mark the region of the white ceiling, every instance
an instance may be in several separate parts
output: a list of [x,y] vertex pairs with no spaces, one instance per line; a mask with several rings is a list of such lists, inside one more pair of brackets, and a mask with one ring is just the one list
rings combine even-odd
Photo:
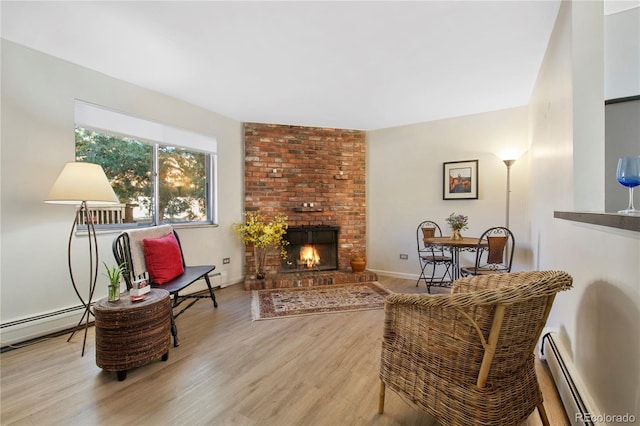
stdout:
[[370,130],[508,108],[527,104],[557,15],[559,0],[543,1],[313,2],[309,1],[269,2],[172,1],[34,2],[1,1],[1,33],[4,38],[134,84],[157,91],[241,121],[318,126]]

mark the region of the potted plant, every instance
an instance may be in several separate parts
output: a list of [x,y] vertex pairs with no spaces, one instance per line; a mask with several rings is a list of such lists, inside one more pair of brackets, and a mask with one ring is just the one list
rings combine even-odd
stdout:
[[456,215],[455,213],[451,213],[451,214],[446,220],[452,230],[452,234],[451,239],[454,240],[462,240],[461,230],[468,229],[468,216],[460,214]]
[[109,280],[108,291],[108,299],[111,303],[119,300],[120,290],[120,279],[122,275],[125,265],[124,261],[121,265],[109,267],[104,261],[103,263],[107,272],[106,274]]
[[263,279],[266,277],[265,268],[265,261],[268,251],[273,248],[278,248],[282,257],[286,259],[286,251],[285,247],[288,242],[282,239],[288,227],[287,221],[287,217],[280,214],[276,215],[273,220],[269,221],[259,212],[244,212],[245,219],[244,223],[233,223],[232,228],[242,240],[246,246],[252,245],[254,254],[256,279]]

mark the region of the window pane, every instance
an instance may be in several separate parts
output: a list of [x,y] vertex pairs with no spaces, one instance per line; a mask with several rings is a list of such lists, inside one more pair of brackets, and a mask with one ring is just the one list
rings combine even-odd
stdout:
[[207,220],[207,173],[207,154],[170,146],[159,146],[158,157],[159,207],[159,214],[160,222],[174,222],[203,221]]
[[[152,192],[151,170],[152,162],[152,146],[131,138],[110,135],[83,128],[76,128],[75,132],[76,144],[76,161],[96,163],[102,166],[110,183],[120,200],[123,209],[122,222],[152,222],[151,208]],[[104,220],[103,224],[112,223]]]

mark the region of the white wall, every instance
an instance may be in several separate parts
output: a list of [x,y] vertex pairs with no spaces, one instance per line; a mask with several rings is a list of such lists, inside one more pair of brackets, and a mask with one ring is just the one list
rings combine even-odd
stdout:
[[[531,143],[531,165],[530,190],[532,248],[537,269],[566,269],[574,278],[574,288],[557,296],[548,325],[559,329],[571,349],[575,366],[602,413],[640,415],[640,266],[640,233],[553,219],[553,210],[570,210],[591,202],[580,198],[591,196],[575,190],[572,177],[591,172],[600,176],[604,165],[600,151],[603,141],[603,100],[584,92],[603,93],[604,80],[600,71],[601,60],[583,45],[602,35],[602,4],[598,2],[563,2],[530,103]],[[576,77],[576,62],[583,66]],[[581,150],[581,156],[572,155],[577,148]],[[594,130],[588,134],[584,129]]]
[[631,9],[607,15],[604,22],[604,55],[605,83],[604,90],[606,100],[636,95],[640,95],[640,7]]
[[581,10],[580,14],[589,15],[572,20],[572,33],[580,35],[572,37],[572,67],[574,120],[579,113],[588,116],[588,120],[581,121],[579,126],[573,126],[573,150],[574,166],[573,170],[574,190],[574,206],[575,210],[594,211],[604,211],[604,160],[605,155],[604,136],[604,69],[603,56],[604,42],[603,31],[604,19],[602,2],[593,2],[594,4],[582,7],[578,1],[573,9],[575,15]]
[[[74,207],[47,204],[43,202],[55,179],[65,163],[75,159],[74,122],[74,99],[80,99],[144,118],[215,137],[218,142],[218,185],[219,227],[204,227],[179,230],[188,264],[213,263],[221,270],[226,270],[230,281],[235,282],[242,280],[243,247],[230,230],[231,223],[241,219],[243,195],[243,152],[241,123],[219,115],[43,54],[2,39],[1,220],[1,263],[0,282],[2,323],[79,305],[70,283],[67,267],[67,248],[68,236],[74,213]],[[24,339],[34,333],[76,325],[75,317],[31,327],[3,329],[2,344]],[[75,237],[73,252],[76,279],[81,289],[88,287],[86,237]],[[99,234],[100,262],[114,263],[110,245],[116,233]],[[106,277],[99,273],[96,299],[106,296]],[[222,257],[231,257],[230,265],[222,265]]]
[[[526,149],[528,138],[527,107],[511,109],[367,132],[367,197],[368,211],[367,238],[368,268],[384,274],[416,279],[420,271],[417,255],[416,228],[421,221],[429,219],[438,222],[446,235],[451,234],[444,220],[453,212],[469,215],[469,229],[462,233],[477,237],[490,226],[505,225],[506,195],[506,166],[495,154],[509,148]],[[523,155],[511,168],[510,228],[514,231],[516,242],[516,258],[513,270],[529,269],[530,256],[526,201],[528,166],[527,156]],[[443,162],[470,160],[479,159],[479,200],[442,200]],[[408,260],[399,260],[399,254],[409,254]],[[470,255],[463,255],[463,261],[472,262]]]

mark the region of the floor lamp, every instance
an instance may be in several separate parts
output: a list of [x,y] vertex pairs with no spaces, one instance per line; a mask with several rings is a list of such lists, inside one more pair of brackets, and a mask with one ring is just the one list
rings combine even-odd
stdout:
[[[53,186],[45,202],[56,204],[69,204],[78,205],[69,237],[68,248],[68,266],[72,285],[75,292],[84,307],[83,315],[68,339],[68,342],[81,327],[84,321],[84,336],[81,356],[84,355],[88,327],[92,314],[91,305],[98,274],[98,250],[96,233],[93,218],[86,203],[113,204],[119,203],[118,198],[110,185],[106,176],[101,166],[97,164],[78,162],[71,162],[66,164]],[[74,277],[72,265],[72,240],[76,227],[83,222],[83,218],[86,218],[88,236],[89,266],[88,295],[86,300],[79,290]]]
[[510,202],[510,191],[511,193],[510,184],[510,170],[511,166],[515,163],[516,159],[505,159],[503,161],[507,168],[506,192],[506,216],[505,227],[509,229]]

